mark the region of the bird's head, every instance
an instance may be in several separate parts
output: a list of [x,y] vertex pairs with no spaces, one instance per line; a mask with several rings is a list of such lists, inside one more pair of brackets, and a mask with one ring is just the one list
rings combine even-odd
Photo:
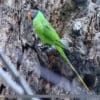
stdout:
[[32,11],[28,11],[27,15],[26,13],[26,18],[29,19],[34,19],[38,12],[38,10],[30,10]]

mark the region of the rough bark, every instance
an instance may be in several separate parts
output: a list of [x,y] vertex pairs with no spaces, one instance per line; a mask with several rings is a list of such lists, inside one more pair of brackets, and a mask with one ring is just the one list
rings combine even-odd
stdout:
[[[24,74],[24,76],[28,81],[28,82],[31,86],[38,93],[43,94],[51,94],[53,93],[58,94],[62,93],[64,94],[70,91],[63,91],[63,89],[60,89],[56,86],[40,77],[41,77],[39,66],[41,65],[62,76],[63,76],[69,80],[74,87],[71,93],[75,93],[77,89],[77,93],[83,93],[82,89],[84,89],[77,79],[75,78],[77,78],[73,72],[69,67],[67,64],[59,54],[58,52],[53,49],[53,52],[48,50],[47,48],[45,52],[40,46],[44,46],[39,39],[35,35],[33,36],[35,33],[32,27],[32,23],[26,19],[25,15],[27,12],[27,10],[34,9],[38,9],[42,10],[47,19],[49,20],[56,30],[62,39],[62,41],[70,47],[72,52],[71,54],[66,53],[71,62],[82,76],[86,79],[85,76],[91,75],[90,80],[96,77],[98,80],[97,84],[95,86],[94,82],[89,84],[91,91],[89,92],[95,92],[96,94],[100,94],[100,61],[100,44],[99,46],[100,40],[100,7],[98,6],[99,0],[93,0],[93,2],[90,0],[10,0],[9,3],[5,0],[4,1],[0,0],[1,5],[0,6],[0,47],[11,60],[12,62],[16,67],[18,71]],[[1,66],[6,69],[4,65],[1,62],[0,65]],[[0,85],[4,84],[4,82],[0,80]],[[63,82],[56,84],[58,85],[62,83],[64,83]],[[75,88],[80,88],[78,89]]]

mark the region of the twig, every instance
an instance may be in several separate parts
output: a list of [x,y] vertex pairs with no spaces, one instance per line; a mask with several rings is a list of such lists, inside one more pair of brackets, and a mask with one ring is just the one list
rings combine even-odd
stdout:
[[[4,53],[0,51],[0,57],[9,70],[17,83],[23,88],[25,94],[32,95],[34,95],[33,92],[29,86],[24,78],[20,75],[16,69],[16,68],[10,61],[7,56],[6,57]],[[32,100],[41,100],[37,98],[36,98],[32,98]]]
[[[46,68],[45,68],[41,66],[39,67],[41,71],[41,77],[47,80],[56,85],[58,84],[59,87],[64,89],[64,90],[68,92],[69,91],[70,92],[73,86],[72,86],[71,82],[68,82],[70,81],[65,78],[59,75],[58,75],[51,71]],[[61,82],[64,84],[59,84]]]
[[1,67],[0,70],[0,78],[1,76],[3,80],[13,89],[16,93],[21,95],[25,93],[24,92],[22,88],[14,81],[12,79]]

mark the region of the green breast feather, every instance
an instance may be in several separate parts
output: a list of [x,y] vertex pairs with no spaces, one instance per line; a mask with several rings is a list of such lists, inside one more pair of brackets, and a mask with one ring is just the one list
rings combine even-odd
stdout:
[[51,44],[50,41],[52,42],[56,40],[59,40],[60,42],[60,39],[58,35],[51,25],[46,19],[43,14],[39,11],[36,17],[33,21],[33,26],[36,32],[41,39],[42,41],[47,42],[50,44]]

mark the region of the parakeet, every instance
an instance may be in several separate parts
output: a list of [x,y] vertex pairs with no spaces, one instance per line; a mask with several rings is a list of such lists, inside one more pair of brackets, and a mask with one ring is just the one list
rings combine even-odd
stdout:
[[88,91],[89,89],[88,87],[82,78],[71,63],[65,54],[63,50],[64,49],[69,50],[69,48],[62,43],[59,36],[56,31],[45,17],[41,11],[39,10],[32,10],[28,12],[26,16],[27,16],[28,19],[32,20],[32,24],[34,29],[38,36],[41,40],[43,43],[48,44],[55,47],[60,54],[63,58],[68,64],[70,67],[75,73],[79,79]]

